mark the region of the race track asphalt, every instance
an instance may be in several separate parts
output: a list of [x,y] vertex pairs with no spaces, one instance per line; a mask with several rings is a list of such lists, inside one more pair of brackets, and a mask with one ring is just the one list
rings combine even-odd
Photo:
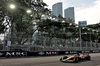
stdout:
[[91,61],[86,61],[75,63],[63,63],[58,60],[64,55],[60,56],[54,56],[40,57],[36,57],[22,58],[4,58],[6,59],[0,58],[0,66],[100,66],[100,53],[93,53],[95,54],[90,54],[91,56]]

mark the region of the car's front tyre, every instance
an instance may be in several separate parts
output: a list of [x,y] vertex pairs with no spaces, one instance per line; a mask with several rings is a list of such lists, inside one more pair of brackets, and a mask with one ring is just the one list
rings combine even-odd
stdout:
[[62,58],[60,58],[60,61],[62,61]]
[[88,60],[91,60],[91,57],[89,55]]

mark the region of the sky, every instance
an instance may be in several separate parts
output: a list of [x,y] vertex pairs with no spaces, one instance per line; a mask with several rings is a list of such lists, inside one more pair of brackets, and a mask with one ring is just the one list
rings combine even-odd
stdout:
[[[63,12],[64,10],[65,9],[69,7],[74,7],[75,11],[75,23],[79,24],[78,23],[78,21],[87,21],[87,24],[95,24],[100,22],[100,0],[43,0],[48,6],[48,8],[52,10],[52,5],[58,2],[62,2],[63,4]],[[64,12],[63,13],[64,15]]]

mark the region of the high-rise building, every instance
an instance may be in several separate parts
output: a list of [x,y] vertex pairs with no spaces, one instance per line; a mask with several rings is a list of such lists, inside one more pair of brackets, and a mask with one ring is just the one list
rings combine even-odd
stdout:
[[62,2],[59,2],[55,4],[52,6],[53,16],[54,14],[57,18],[59,15],[63,16],[63,13],[62,8],[63,10],[62,6]]
[[75,22],[74,9],[74,7],[70,7],[64,10],[64,15],[66,19],[71,19],[73,23],[74,22]]

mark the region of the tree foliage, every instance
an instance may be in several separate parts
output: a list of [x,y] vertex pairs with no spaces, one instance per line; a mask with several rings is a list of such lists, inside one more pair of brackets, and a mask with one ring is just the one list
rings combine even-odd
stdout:
[[100,23],[95,24],[86,26],[89,28],[92,28],[92,33],[93,33],[91,37],[93,37],[91,39],[93,40],[91,41],[98,42],[100,43]]
[[[41,16],[40,12],[41,14],[44,10],[46,14],[47,9],[44,8],[44,6],[48,6],[43,2],[38,1],[40,0],[35,1],[33,0],[0,0],[0,10],[4,13],[1,15],[0,16],[3,16],[3,18],[6,16],[8,16],[10,19],[7,21],[11,22],[11,27],[10,25],[11,33],[11,38],[9,39],[8,37],[8,40],[11,40],[14,45],[13,41],[14,42],[15,42],[19,44],[24,44],[27,40],[28,42],[28,37],[31,36],[32,36],[32,35],[36,30],[33,29],[33,20],[37,18],[40,18]],[[9,6],[11,5],[9,4],[14,4],[15,5],[15,9],[11,9]],[[31,14],[27,14],[26,11],[28,9],[29,9],[33,12]],[[6,28],[2,26],[1,25],[2,21],[0,21],[0,31],[4,29],[2,28]],[[38,14],[37,15],[37,16],[34,15]],[[15,27],[14,25],[15,23]]]

